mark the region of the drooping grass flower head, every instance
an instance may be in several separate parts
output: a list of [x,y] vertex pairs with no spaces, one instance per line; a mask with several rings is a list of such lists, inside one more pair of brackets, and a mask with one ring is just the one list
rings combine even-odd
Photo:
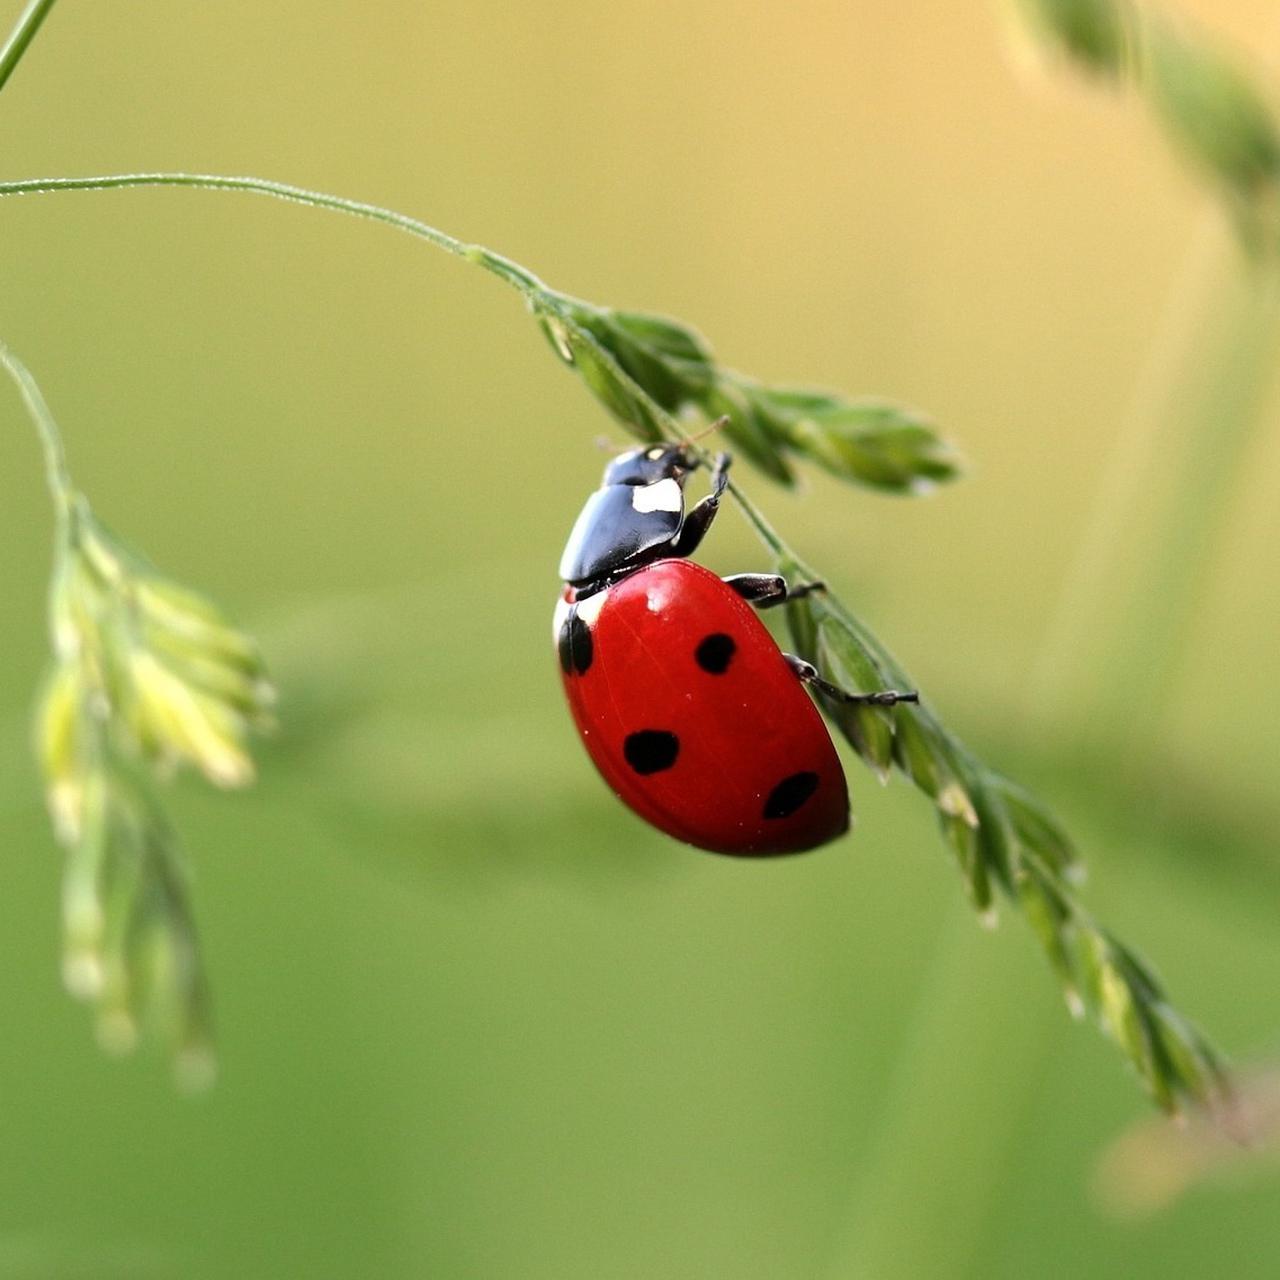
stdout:
[[244,786],[255,776],[247,741],[251,731],[271,727],[274,694],[255,644],[205,599],[160,575],[104,527],[76,495],[60,523],[49,615],[55,658],[36,713],[36,746],[55,832],[68,852],[63,894],[64,980],[71,993],[95,1006],[99,1042],[117,1053],[134,1048],[143,1018],[149,1014],[163,1025],[177,1048],[176,1065],[183,1082],[197,1085],[211,1078],[213,1055],[204,978],[175,837],[152,795],[148,775],[164,777],[186,764],[220,787]]

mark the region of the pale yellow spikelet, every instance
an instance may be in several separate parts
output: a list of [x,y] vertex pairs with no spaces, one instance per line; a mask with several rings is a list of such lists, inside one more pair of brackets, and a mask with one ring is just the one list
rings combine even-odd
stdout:
[[81,829],[86,766],[83,716],[85,712],[83,676],[79,665],[73,662],[58,663],[50,676],[36,711],[35,732],[37,755],[44,781],[48,806],[58,839],[65,844],[75,841]]
[[243,744],[243,721],[229,707],[187,684],[147,649],[132,649],[128,657],[128,671],[133,704],[143,741],[160,755],[191,762],[214,784],[228,788],[246,785],[254,778],[253,764]]

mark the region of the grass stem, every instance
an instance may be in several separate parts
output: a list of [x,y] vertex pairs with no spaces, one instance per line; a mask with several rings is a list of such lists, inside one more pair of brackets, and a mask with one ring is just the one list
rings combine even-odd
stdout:
[[16,383],[37,430],[43,449],[48,486],[60,518],[65,518],[69,512],[74,495],[74,490],[68,469],[61,435],[51,412],[32,374],[17,356],[0,339],[0,363]]
[[4,87],[57,0],[30,0],[0,52],[0,90]]

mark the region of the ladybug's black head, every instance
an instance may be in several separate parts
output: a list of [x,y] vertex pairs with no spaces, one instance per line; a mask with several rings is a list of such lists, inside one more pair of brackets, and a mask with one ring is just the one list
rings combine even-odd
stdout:
[[631,450],[617,456],[606,465],[603,477],[603,485],[650,485],[665,479],[674,479],[682,485],[688,472],[699,464],[687,455],[680,444],[655,445]]
[[699,464],[678,444],[654,444],[619,454],[605,468],[602,486],[588,499],[570,535],[560,566],[561,578],[579,588],[631,570],[671,552],[684,522],[684,486],[688,473]]

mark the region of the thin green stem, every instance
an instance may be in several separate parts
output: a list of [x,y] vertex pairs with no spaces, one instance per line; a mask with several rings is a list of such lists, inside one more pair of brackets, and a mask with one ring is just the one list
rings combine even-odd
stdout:
[[38,432],[44,453],[47,482],[60,520],[67,518],[71,510],[75,494],[66,461],[64,447],[57,424],[32,374],[4,342],[0,340],[0,362],[16,383]]
[[234,191],[265,195],[306,206],[340,212],[382,223],[429,242],[452,255],[474,262],[531,298],[553,293],[535,275],[508,259],[480,245],[466,243],[422,221],[387,208],[266,179],[250,177],[179,173],[137,173],[132,174],[36,179],[0,182],[0,196],[44,194],[60,191],[108,190],[147,187],[171,187]]
[[25,53],[54,4],[57,0],[30,0],[0,53],[0,90],[5,85]]
[[778,559],[789,559],[799,564],[799,559],[755,505],[735,483],[728,484],[728,490],[756,534]]

